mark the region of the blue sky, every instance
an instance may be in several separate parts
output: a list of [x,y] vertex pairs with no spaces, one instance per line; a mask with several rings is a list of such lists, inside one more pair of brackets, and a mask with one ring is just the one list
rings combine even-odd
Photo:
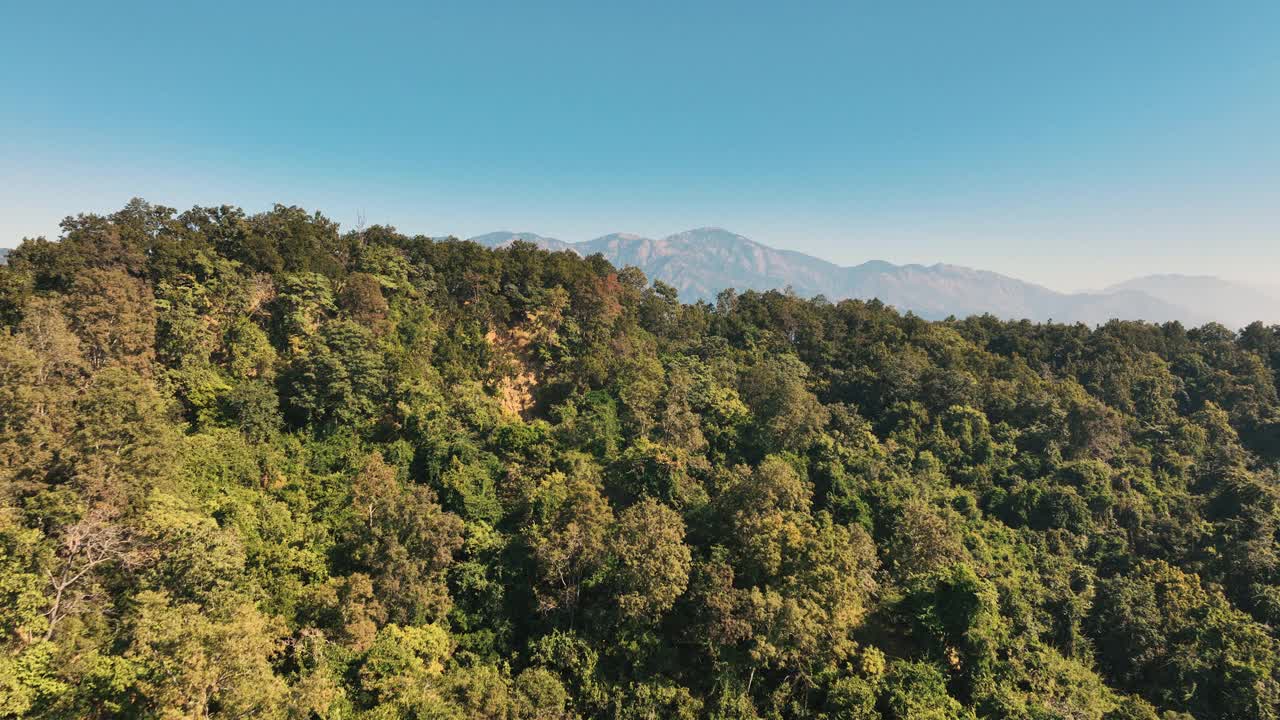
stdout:
[[874,258],[900,262],[949,262],[996,270],[1065,290],[1089,288],[1152,272],[1208,273],[1255,283],[1280,284],[1280,2],[802,2],[85,3],[7,3],[0,26],[0,247],[26,235],[55,234],[60,217],[81,210],[111,211],[135,195],[176,207],[231,202],[256,211],[278,201],[318,209],[349,226],[359,215],[411,232],[470,235],[497,229],[529,230],[576,241],[619,230],[658,236],[703,224],[724,226],[768,244],[851,264]]

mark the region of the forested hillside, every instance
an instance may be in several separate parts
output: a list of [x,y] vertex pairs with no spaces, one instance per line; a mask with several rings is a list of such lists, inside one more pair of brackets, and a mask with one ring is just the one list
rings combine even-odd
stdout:
[[805,300],[779,292],[722,293],[714,304],[681,305],[673,289],[596,257],[405,236],[385,226],[344,232],[328,219],[290,206],[251,216],[231,206],[177,211],[136,201],[114,215],[68,217],[61,241],[25,240],[0,270],[0,716],[35,718],[819,718],[1236,719],[1280,717],[1280,477],[1280,327],[1225,328],[1114,322],[1098,327],[1002,322],[988,317],[928,322],[873,302]]

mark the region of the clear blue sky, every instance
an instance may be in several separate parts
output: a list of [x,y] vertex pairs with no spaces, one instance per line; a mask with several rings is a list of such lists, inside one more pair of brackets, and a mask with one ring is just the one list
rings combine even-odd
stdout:
[[116,209],[134,195],[177,207],[232,202],[256,211],[277,201],[317,208],[349,226],[359,214],[408,232],[469,235],[497,229],[530,230],[575,241],[617,230],[660,235],[700,225],[721,225],[764,242],[851,264],[877,257],[897,262],[951,262],[1000,271],[1066,290],[1093,287],[1149,272],[1196,272],[1280,285],[1280,1],[758,3],[754,2],[118,3],[6,2],[0,27],[0,247],[24,235],[51,234],[68,212]]

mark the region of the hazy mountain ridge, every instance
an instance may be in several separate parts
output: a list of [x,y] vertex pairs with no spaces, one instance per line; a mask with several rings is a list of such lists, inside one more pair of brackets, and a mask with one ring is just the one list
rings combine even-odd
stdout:
[[1265,291],[1210,276],[1197,276],[1161,274],[1137,278],[1108,287],[1103,292],[1136,291],[1178,306],[1198,308],[1204,314],[1228,326],[1241,327],[1256,320],[1271,323],[1280,322],[1280,298]]
[[798,252],[772,248],[722,228],[703,227],[656,239],[628,233],[614,233],[583,242],[572,243],[530,232],[496,232],[470,239],[488,247],[504,247],[519,239],[553,251],[571,251],[582,255],[601,254],[617,267],[637,266],[650,278],[675,286],[684,301],[711,300],[726,287],[740,291],[790,288],[803,297],[822,295],[833,301],[849,298],[874,299],[930,319],[988,313],[1002,318],[1098,324],[1114,318],[1163,322],[1176,320],[1192,326],[1214,321],[1238,328],[1256,319],[1275,321],[1280,315],[1280,303],[1260,291],[1216,278],[1162,275],[1134,279],[1093,293],[1064,293],[994,272],[945,263],[897,265],[877,259],[849,268]]
[[518,240],[531,243],[548,250],[555,251],[574,250],[574,245],[554,238],[546,237],[530,232],[497,231],[470,238],[471,241],[493,248],[507,247]]

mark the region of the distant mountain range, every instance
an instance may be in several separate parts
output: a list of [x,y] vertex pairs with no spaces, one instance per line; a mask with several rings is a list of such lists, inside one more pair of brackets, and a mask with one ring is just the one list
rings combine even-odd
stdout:
[[[674,286],[684,301],[712,300],[726,287],[741,291],[791,288],[804,297],[822,295],[831,300],[876,298],[899,309],[931,319],[989,313],[1001,318],[1098,324],[1114,318],[1163,322],[1175,320],[1192,327],[1215,321],[1236,329],[1256,320],[1280,325],[1280,291],[1267,291],[1213,277],[1166,274],[1137,278],[1090,293],[1063,293],[1001,274],[949,264],[897,265],[876,259],[853,267],[840,266],[799,252],[772,248],[721,228],[704,227],[657,239],[619,232],[583,242],[569,242],[528,232],[494,232],[469,239],[487,247],[505,247],[520,239],[552,251],[569,251],[585,256],[599,253],[617,267],[636,266],[650,278]],[[0,248],[0,264],[5,264],[10,249]]]
[[1232,327],[1242,327],[1256,320],[1272,323],[1280,322],[1280,302],[1272,295],[1259,289],[1232,283],[1213,276],[1164,275],[1146,276],[1108,287],[1105,292],[1139,292],[1174,305],[1195,307],[1200,314]]
[[520,239],[553,251],[569,251],[584,255],[600,253],[617,267],[636,266],[650,278],[675,286],[684,301],[711,300],[724,288],[763,290],[790,288],[805,297],[822,295],[831,300],[873,298],[928,319],[989,313],[1002,318],[1099,324],[1114,318],[1163,322],[1176,320],[1193,327],[1215,320],[1236,329],[1255,320],[1280,323],[1280,300],[1253,288],[1210,277],[1157,275],[1131,280],[1094,293],[1062,293],[1000,274],[953,265],[901,265],[875,260],[851,267],[840,266],[799,252],[774,249],[721,228],[707,227],[687,231],[659,239],[619,232],[576,244],[532,233],[493,232],[470,239],[487,247],[505,247]]

